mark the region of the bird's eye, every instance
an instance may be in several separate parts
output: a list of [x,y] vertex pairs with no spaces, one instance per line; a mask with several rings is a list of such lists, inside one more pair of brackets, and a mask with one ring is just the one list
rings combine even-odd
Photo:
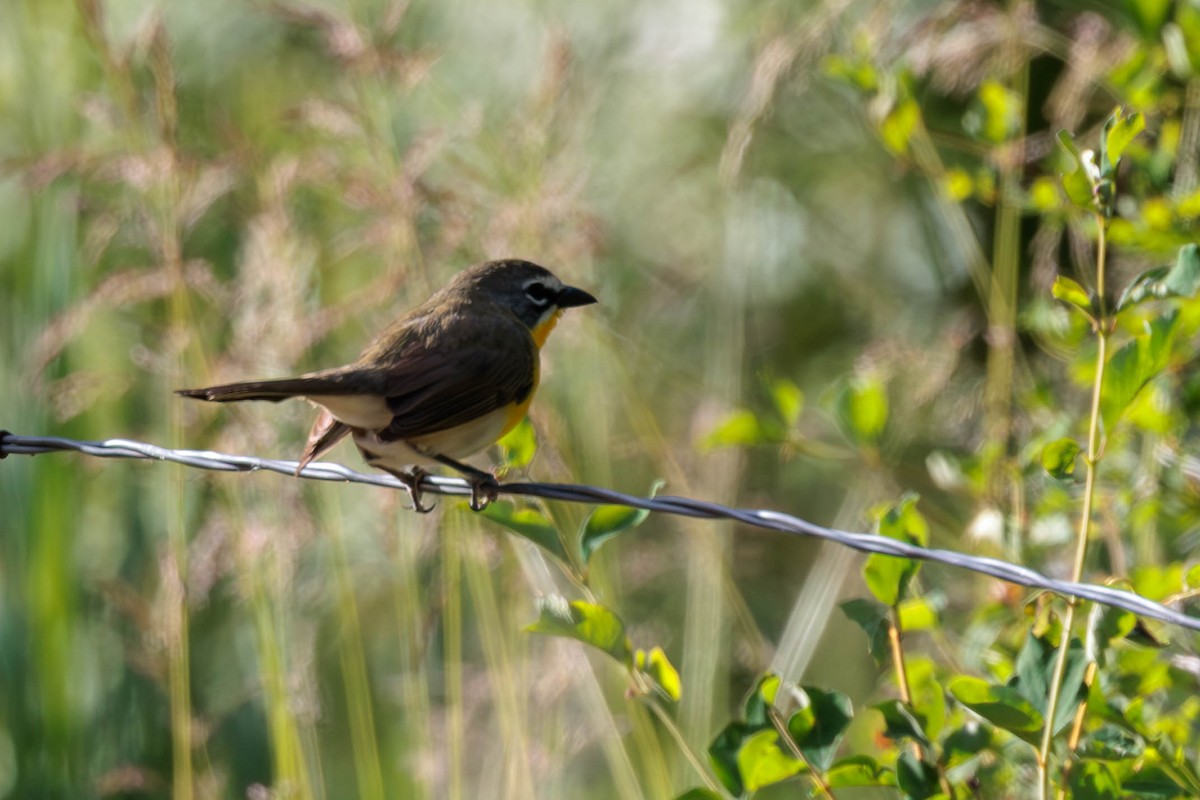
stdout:
[[542,282],[531,282],[525,289],[527,297],[535,304],[541,306],[548,304],[555,295],[555,291]]

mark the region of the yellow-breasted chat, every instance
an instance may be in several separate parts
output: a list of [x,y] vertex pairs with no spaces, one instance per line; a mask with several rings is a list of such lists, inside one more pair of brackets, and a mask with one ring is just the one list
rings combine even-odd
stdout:
[[478,511],[494,498],[496,483],[492,475],[460,461],[497,441],[524,417],[540,379],[539,351],[564,309],[597,302],[587,291],[566,285],[546,269],[528,261],[509,259],[484,262],[466,269],[422,304],[402,315],[371,342],[354,363],[290,378],[241,382],[177,391],[179,395],[217,402],[304,398],[321,408],[300,461],[300,468],[320,456],[349,434],[368,464],[396,476],[408,488],[415,510],[429,511],[421,502],[419,483],[429,466],[446,465],[462,473],[472,485],[471,507]]

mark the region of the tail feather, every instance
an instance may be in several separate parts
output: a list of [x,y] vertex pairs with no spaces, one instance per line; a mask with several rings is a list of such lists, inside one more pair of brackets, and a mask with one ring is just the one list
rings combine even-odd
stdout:
[[367,393],[371,390],[362,381],[352,379],[360,376],[353,373],[338,373],[325,376],[319,375],[272,380],[231,383],[201,388],[176,390],[176,395],[216,402],[228,402],[248,400],[259,400],[277,402],[293,397]]
[[298,389],[270,385],[275,382],[244,382],[193,389],[176,390],[176,395],[216,402],[226,402],[248,400],[263,400],[277,402],[300,394]]
[[307,464],[318,458],[334,446],[343,438],[352,431],[351,427],[339,421],[327,409],[322,408],[311,429],[305,449],[297,467],[296,474],[300,473]]

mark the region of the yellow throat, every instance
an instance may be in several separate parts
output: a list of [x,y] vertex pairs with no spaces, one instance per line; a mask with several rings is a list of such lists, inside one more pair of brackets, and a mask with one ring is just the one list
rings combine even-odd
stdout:
[[552,313],[539,322],[531,331],[531,333],[539,350],[541,349],[549,335],[555,327],[558,321],[564,312],[563,309],[557,309]]

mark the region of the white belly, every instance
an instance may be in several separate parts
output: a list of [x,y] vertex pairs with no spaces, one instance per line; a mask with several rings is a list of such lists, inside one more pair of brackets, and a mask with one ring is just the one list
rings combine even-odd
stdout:
[[[485,416],[459,426],[422,437],[401,441],[381,442],[373,429],[357,428],[352,436],[371,466],[403,471],[412,466],[443,466],[430,455],[439,454],[456,460],[460,460],[484,450],[500,438],[508,418],[508,411],[500,409]],[[387,423],[373,427],[383,428]]]
[[325,408],[338,420],[352,427],[382,429],[391,422],[393,415],[389,409],[384,398],[374,395],[332,395],[305,398],[311,402]]

